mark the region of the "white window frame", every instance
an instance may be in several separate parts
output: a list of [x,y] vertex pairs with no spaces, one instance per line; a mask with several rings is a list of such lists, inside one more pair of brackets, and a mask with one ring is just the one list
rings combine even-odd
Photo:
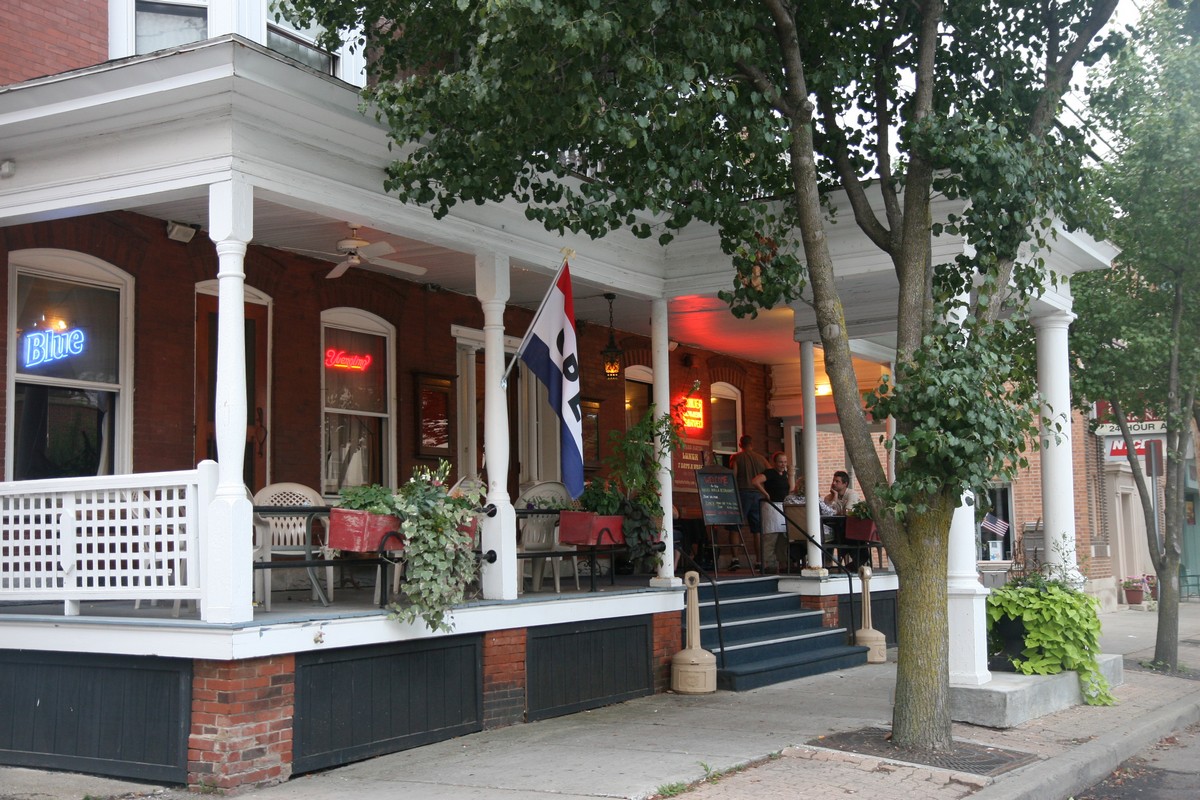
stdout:
[[710,383],[709,398],[714,396],[724,399],[734,400],[735,406],[735,422],[736,434],[734,438],[734,450],[729,451],[713,449],[713,454],[732,455],[737,452],[737,443],[743,434],[742,391],[732,384],[721,381]]
[[[534,481],[561,480],[560,443],[561,425],[558,416],[550,406],[546,389],[522,361],[513,368],[519,369],[517,408],[518,420],[509,420],[519,433],[516,456],[520,469],[518,476],[519,486]],[[459,377],[456,388],[458,405],[459,454],[458,474],[469,477],[477,471],[482,443],[475,440],[478,422],[475,410],[477,385],[474,379],[478,355],[484,348],[484,336],[481,330],[453,324],[450,332],[456,341],[458,356],[457,364]],[[518,337],[504,336],[505,358],[513,357],[521,342]]]
[[[134,347],[133,315],[135,280],[132,275],[100,259],[74,251],[45,248],[14,251],[9,254],[8,323],[10,327],[6,357],[7,370],[5,412],[5,480],[13,480],[15,435],[14,430],[17,338],[11,330],[17,315],[17,275],[23,274],[117,290],[119,295],[119,355],[113,462],[114,474],[129,474],[132,470]],[[72,385],[59,381],[51,381],[54,386]]]
[[[370,415],[383,417],[387,425],[385,432],[383,481],[385,485],[399,486],[396,442],[399,434],[398,418],[398,405],[396,389],[396,327],[380,317],[360,309],[348,307],[336,307],[322,311],[320,319],[321,353],[324,353],[325,329],[329,327],[385,337],[388,372],[386,384],[387,402],[386,415]],[[325,417],[330,411],[325,405],[325,372],[322,368],[320,386],[320,419],[321,441],[319,458],[323,461],[328,444],[325,440]],[[320,462],[318,466],[321,477],[321,490],[324,491],[325,466]]]
[[[273,25],[274,15],[270,10],[271,0],[156,0],[156,2],[206,8],[208,20],[208,38],[213,38],[233,33],[266,47],[268,18]],[[115,59],[136,55],[136,0],[108,0],[109,38],[109,59]],[[333,53],[335,64],[334,77],[358,87],[365,86],[365,55],[361,47],[352,52],[347,43]],[[356,30],[347,38],[352,41],[358,37]]]

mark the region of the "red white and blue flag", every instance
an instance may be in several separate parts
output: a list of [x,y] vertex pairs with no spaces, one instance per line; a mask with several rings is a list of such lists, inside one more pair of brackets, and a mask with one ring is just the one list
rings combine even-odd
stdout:
[[1007,532],[1009,528],[1009,523],[991,513],[987,513],[981,523],[981,529],[998,539],[1003,537]]
[[550,404],[561,420],[561,479],[573,498],[577,498],[584,489],[580,372],[571,281],[568,265],[565,260],[543,301],[517,354],[548,390]]

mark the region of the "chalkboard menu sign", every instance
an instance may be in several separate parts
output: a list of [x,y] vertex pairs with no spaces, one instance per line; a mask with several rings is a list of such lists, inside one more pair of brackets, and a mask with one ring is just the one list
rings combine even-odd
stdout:
[[733,471],[722,467],[708,466],[696,471],[696,479],[700,502],[705,525],[740,525],[743,521],[737,489]]

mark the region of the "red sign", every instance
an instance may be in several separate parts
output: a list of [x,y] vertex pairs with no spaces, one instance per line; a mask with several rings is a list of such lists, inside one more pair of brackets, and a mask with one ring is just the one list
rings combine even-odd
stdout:
[[684,401],[681,413],[681,421],[684,428],[690,431],[702,431],[705,425],[703,399],[695,397],[687,397]]
[[[1110,460],[1125,459],[1128,451],[1123,437],[1109,437],[1109,441],[1107,457]],[[1162,437],[1148,437],[1150,438],[1134,439],[1134,451],[1136,456],[1144,457],[1147,449],[1147,442],[1154,441],[1162,441]]]
[[330,368],[358,371],[366,371],[372,361],[372,356],[368,354],[352,354],[345,351],[330,348],[325,355],[325,367]]

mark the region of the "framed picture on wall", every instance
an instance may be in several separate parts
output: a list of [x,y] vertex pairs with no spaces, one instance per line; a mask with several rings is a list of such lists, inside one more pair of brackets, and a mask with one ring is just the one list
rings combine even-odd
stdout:
[[453,406],[454,382],[452,377],[424,374],[416,374],[417,453],[422,456],[451,458],[454,454],[455,440],[455,419]]

